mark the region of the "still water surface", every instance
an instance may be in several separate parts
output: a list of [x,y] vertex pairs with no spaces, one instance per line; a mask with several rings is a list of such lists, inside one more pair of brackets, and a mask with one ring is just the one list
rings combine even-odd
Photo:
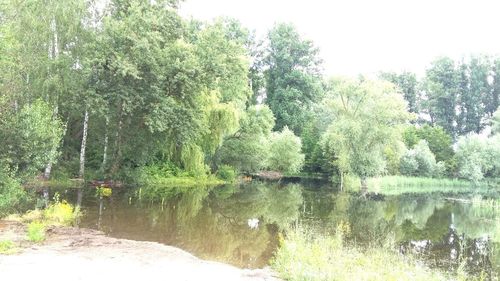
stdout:
[[[112,197],[100,199],[92,188],[86,188],[79,198],[76,190],[63,191],[61,196],[70,202],[81,203],[84,214],[79,223],[80,227],[99,229],[113,237],[158,242],[181,248],[201,258],[229,263],[241,267],[262,267],[268,264],[278,245],[278,235],[291,227],[301,226],[312,227],[320,232],[331,233],[340,222],[349,223],[351,231],[347,238],[358,246],[375,245],[393,245],[403,254],[410,252],[416,254],[430,266],[450,269],[465,264],[468,271],[481,269],[497,277],[500,271],[500,209],[492,207],[478,206],[466,201],[472,198],[473,194],[409,194],[394,196],[371,195],[365,198],[355,193],[340,193],[325,183],[318,182],[296,183],[272,183],[254,182],[242,185],[232,185],[210,188],[177,188],[161,189],[161,194],[148,194],[142,189],[132,189],[114,190]],[[158,202],[151,202],[150,198],[156,198]]]

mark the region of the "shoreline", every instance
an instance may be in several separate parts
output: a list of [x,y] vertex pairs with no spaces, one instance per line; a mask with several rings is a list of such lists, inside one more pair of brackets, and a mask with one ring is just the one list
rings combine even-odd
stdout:
[[138,241],[108,237],[102,232],[90,229],[71,227],[51,227],[47,229],[47,240],[37,245],[25,240],[26,226],[18,222],[0,220],[0,241],[9,239],[21,248],[15,254],[5,255],[0,254],[0,270],[2,279],[11,280],[29,280],[34,277],[38,280],[118,280],[145,280],[149,279],[180,280],[211,280],[274,281],[279,280],[269,268],[259,269],[241,269],[228,264],[200,259],[181,249],[155,242]]

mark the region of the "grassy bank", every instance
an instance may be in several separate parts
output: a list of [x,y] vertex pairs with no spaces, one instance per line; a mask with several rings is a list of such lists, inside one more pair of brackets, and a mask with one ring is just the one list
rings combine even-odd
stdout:
[[423,265],[413,257],[401,255],[391,249],[379,248],[374,247],[364,250],[344,244],[342,231],[338,231],[330,236],[319,235],[300,229],[292,231],[281,241],[281,245],[272,263],[272,267],[283,279],[292,281],[307,280],[315,281],[324,280],[423,280],[474,280],[460,272],[452,277],[438,270],[429,268]]
[[[54,226],[70,226],[75,224],[77,220],[81,215],[79,208],[72,205],[63,200],[64,201],[59,201],[57,194],[54,201],[45,209],[37,209],[29,211],[21,215],[17,214],[9,215],[6,219],[10,221],[18,222],[26,225],[26,233],[24,237],[14,237],[10,236],[9,231],[0,236],[0,254],[14,254],[18,252],[20,248],[24,247],[33,243],[40,243],[44,242],[47,236],[47,229]],[[30,242],[27,244],[24,242]]]
[[324,236],[310,233],[300,229],[291,232],[282,242],[274,260],[272,266],[284,280],[309,280],[313,281],[320,280],[445,280],[444,275],[417,264],[417,262],[409,258],[404,258],[396,253],[382,249],[373,248],[365,251],[345,245],[342,238],[342,233],[338,231],[333,236]]
[[383,176],[385,177],[369,178],[367,182],[369,191],[389,195],[394,195],[404,193],[418,193],[441,192],[451,193],[472,192],[489,192],[492,188],[488,182],[473,183],[469,181],[457,179],[435,178],[412,177],[398,176]]
[[138,185],[143,186],[151,186],[174,187],[184,187],[207,186],[213,186],[225,184],[226,182],[213,176],[201,177],[197,177],[184,176],[180,177],[152,177],[144,178],[137,182]]

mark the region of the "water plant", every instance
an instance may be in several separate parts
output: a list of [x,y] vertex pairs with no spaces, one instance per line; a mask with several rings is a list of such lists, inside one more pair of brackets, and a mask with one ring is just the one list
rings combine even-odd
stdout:
[[280,246],[272,262],[272,268],[277,271],[281,278],[292,281],[307,280],[313,281],[322,280],[446,280],[446,276],[439,271],[430,269],[421,264],[411,257],[404,257],[394,251],[389,249],[373,247],[363,250],[352,245],[348,245],[343,241],[344,231],[348,231],[349,227],[343,224],[338,226],[334,233],[322,235],[300,227],[287,233],[286,238],[280,239]]
[[455,179],[418,177],[396,176],[385,176],[381,177],[368,178],[368,191],[378,193],[389,195],[392,195],[406,193],[417,193],[440,192],[454,193],[465,192],[479,192],[488,191],[489,187],[488,182],[484,182],[474,183],[467,180]]
[[54,197],[55,202],[49,205],[49,207],[44,210],[43,215],[44,222],[51,225],[64,225],[66,226],[74,224],[77,218],[81,215],[80,211],[78,207],[74,207],[70,204],[64,200],[60,201],[57,193]]
[[110,197],[112,194],[112,189],[109,187],[103,186],[96,188],[96,195],[99,197]]

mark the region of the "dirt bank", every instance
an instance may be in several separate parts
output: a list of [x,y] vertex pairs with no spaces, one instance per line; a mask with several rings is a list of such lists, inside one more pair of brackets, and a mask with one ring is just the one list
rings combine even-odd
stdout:
[[241,269],[221,263],[202,260],[180,249],[153,242],[147,242],[110,238],[97,231],[85,229],[62,227],[53,227],[47,230],[47,240],[38,246],[25,241],[25,226],[16,222],[0,221],[0,240],[10,239],[20,245],[20,249],[18,253],[11,255],[0,255],[0,280],[93,280],[201,280],[235,281],[240,280],[251,281],[277,280],[268,269],[251,270]]

